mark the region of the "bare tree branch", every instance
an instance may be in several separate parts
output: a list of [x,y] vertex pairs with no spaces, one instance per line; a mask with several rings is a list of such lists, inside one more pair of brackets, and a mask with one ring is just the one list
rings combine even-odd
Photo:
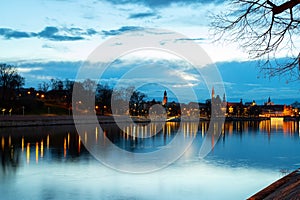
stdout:
[[[211,26],[213,30],[216,41],[237,42],[249,55],[251,59],[261,60],[260,65],[261,69],[268,70],[269,75],[272,76],[287,74],[291,71],[295,79],[295,70],[297,71],[297,75],[296,79],[299,79],[300,60],[299,45],[295,41],[299,40],[300,25],[300,0],[291,0],[287,1],[279,0],[229,0],[227,3],[228,8],[226,12],[214,15]],[[278,59],[279,56],[288,58],[286,62],[287,63],[277,62],[275,67],[273,62],[269,61]]]

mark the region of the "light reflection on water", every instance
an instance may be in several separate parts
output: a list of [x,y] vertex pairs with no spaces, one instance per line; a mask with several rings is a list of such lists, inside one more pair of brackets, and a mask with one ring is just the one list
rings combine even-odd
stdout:
[[[210,154],[203,160],[198,160],[198,152],[208,127],[208,122],[194,123],[183,123],[180,132],[185,137],[195,137],[194,142],[189,150],[177,162],[162,170],[153,173],[140,175],[125,174],[107,168],[93,158],[86,150],[83,144],[92,140],[97,142],[101,140],[98,129],[84,133],[84,137],[79,137],[73,126],[12,128],[2,128],[0,132],[1,142],[0,191],[2,199],[171,199],[218,199],[222,198],[229,199],[245,199],[281,176],[280,169],[294,170],[299,167],[300,159],[298,153],[300,149],[299,142],[299,123],[291,121],[285,122],[281,119],[274,119],[267,121],[225,122],[224,132],[218,142],[212,139],[212,144],[216,143]],[[140,153],[154,151],[171,142],[175,132],[180,127],[175,122],[162,125],[146,127],[139,125],[126,127],[132,134],[125,134],[113,125],[106,124],[102,126],[105,131],[105,135],[114,143],[125,150]],[[154,130],[161,130],[155,136],[142,139],[134,136],[147,135]],[[221,192],[215,192],[217,188]]]

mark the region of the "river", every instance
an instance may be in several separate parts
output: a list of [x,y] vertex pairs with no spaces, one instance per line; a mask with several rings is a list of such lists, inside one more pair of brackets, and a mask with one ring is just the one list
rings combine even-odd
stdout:
[[[291,121],[284,121],[280,117],[264,121],[237,121],[225,123],[220,137],[210,139],[211,149],[208,155],[203,158],[199,158],[199,151],[204,140],[208,126],[208,122],[169,122],[165,124],[152,125],[147,127],[142,124],[124,125],[124,129],[129,131],[130,135],[124,133],[114,124],[103,124],[100,131],[98,127],[79,134],[74,126],[44,126],[34,127],[0,128],[0,135],[1,144],[0,187],[1,199],[107,199],[111,200],[128,199],[222,199],[245,199],[292,170],[299,168],[300,164],[300,141],[299,122]],[[130,173],[124,171],[120,158],[113,149],[101,146],[100,152],[113,162],[108,163],[98,155],[92,146],[102,141],[101,130],[104,130],[102,137],[107,137],[112,144],[126,152],[143,155],[153,152],[158,152],[172,142],[177,134],[181,136],[177,146],[186,145],[185,140],[192,138],[190,145],[179,157],[177,150],[173,145],[174,157],[168,165],[160,166],[161,161],[169,158],[161,156],[143,160],[142,166],[157,164],[157,169],[147,173],[132,173],[133,166],[129,169]],[[153,135],[151,131],[158,134]]]

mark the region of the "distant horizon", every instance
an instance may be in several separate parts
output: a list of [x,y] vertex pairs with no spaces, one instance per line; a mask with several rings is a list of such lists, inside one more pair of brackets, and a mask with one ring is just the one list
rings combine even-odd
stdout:
[[[283,77],[263,78],[264,74],[258,71],[256,67],[255,61],[249,62],[224,62],[216,64],[219,70],[224,83],[226,95],[226,99],[231,102],[239,102],[241,98],[245,102],[251,102],[254,100],[259,104],[263,104],[270,97],[276,104],[291,104],[296,101],[300,101],[300,82],[295,81],[293,82],[288,82]],[[69,62],[58,62],[52,61],[44,63],[36,62],[38,63],[16,64],[19,72],[25,79],[25,88],[33,87],[37,89],[39,83],[46,82],[50,82],[51,78],[57,78],[63,81],[66,79],[75,80],[77,72],[83,61]],[[130,70],[130,65],[129,65],[110,72],[112,75],[108,74],[102,79],[100,81],[103,85],[107,84],[112,88],[118,80],[118,74],[126,73],[126,71]],[[142,90],[148,97],[148,99],[162,99],[164,89],[169,89],[164,87],[156,88],[150,84],[147,90]],[[199,88],[193,88],[195,92],[199,91],[198,100],[205,102],[205,100],[210,98],[211,93],[204,84]],[[177,99],[173,96],[169,95],[169,99]],[[130,82],[130,86],[134,86],[134,82]],[[219,94],[222,99],[223,94]],[[188,97],[185,102],[188,102]],[[195,80],[194,83],[198,83]]]
[[[266,98],[254,99],[248,99],[243,97],[237,98],[227,98],[226,96],[226,102],[238,103],[242,100],[243,103],[246,103],[255,101],[257,105],[262,105],[267,102],[269,97],[270,97],[271,100],[275,105],[280,104],[290,105],[296,102],[299,102],[299,100],[294,98],[285,98],[287,99],[274,98],[271,96],[270,96]],[[147,101],[152,101],[153,99],[158,102],[162,102],[163,98],[163,94],[164,90],[161,90],[161,96],[146,96],[145,99]],[[168,94],[168,101],[169,103],[175,101],[173,102],[180,103],[185,103],[187,104],[191,102],[178,102],[177,98],[173,96],[169,96]],[[211,99],[211,96],[207,96],[207,98],[203,97],[205,98],[199,99],[200,100],[196,103],[204,103],[207,101],[205,100]],[[38,91],[38,88],[33,86],[26,86],[26,85],[22,88],[26,89],[33,88]],[[142,92],[147,95],[147,92],[138,90],[138,91]],[[223,96],[219,94],[216,94],[216,96],[219,95],[222,100],[222,98]],[[74,81],[71,79],[67,79],[72,81]],[[50,91],[51,89],[47,90]]]

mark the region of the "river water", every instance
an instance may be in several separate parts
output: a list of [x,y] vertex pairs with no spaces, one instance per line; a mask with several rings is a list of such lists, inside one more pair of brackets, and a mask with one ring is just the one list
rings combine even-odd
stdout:
[[[182,135],[182,141],[186,138],[193,138],[192,144],[179,159],[167,166],[149,173],[135,174],[123,172],[109,166],[96,156],[85,148],[88,143],[102,140],[97,128],[93,131],[78,135],[74,126],[54,126],[11,128],[0,128],[1,147],[0,154],[1,159],[0,172],[0,199],[107,199],[111,200],[128,199],[225,199],[245,199],[281,177],[288,172],[297,169],[300,165],[300,140],[299,123],[292,121],[286,122],[279,118],[263,121],[225,122],[221,136],[216,140],[211,140],[212,149],[204,159],[199,158],[199,150],[204,140],[208,124],[207,122],[185,122],[179,126],[180,123],[169,122],[163,125],[159,132],[155,125],[148,130],[145,126],[138,124],[125,127],[129,131],[134,131],[135,137],[145,133],[151,135],[151,131],[158,131],[155,135],[140,139],[125,134],[112,124],[101,125],[105,135],[114,145],[126,151],[143,154],[159,150],[171,142],[177,133]],[[151,162],[160,162],[162,158],[157,156],[157,160],[145,160],[145,166]],[[110,159],[120,159],[110,152]],[[107,154],[108,149],[101,149]]]

